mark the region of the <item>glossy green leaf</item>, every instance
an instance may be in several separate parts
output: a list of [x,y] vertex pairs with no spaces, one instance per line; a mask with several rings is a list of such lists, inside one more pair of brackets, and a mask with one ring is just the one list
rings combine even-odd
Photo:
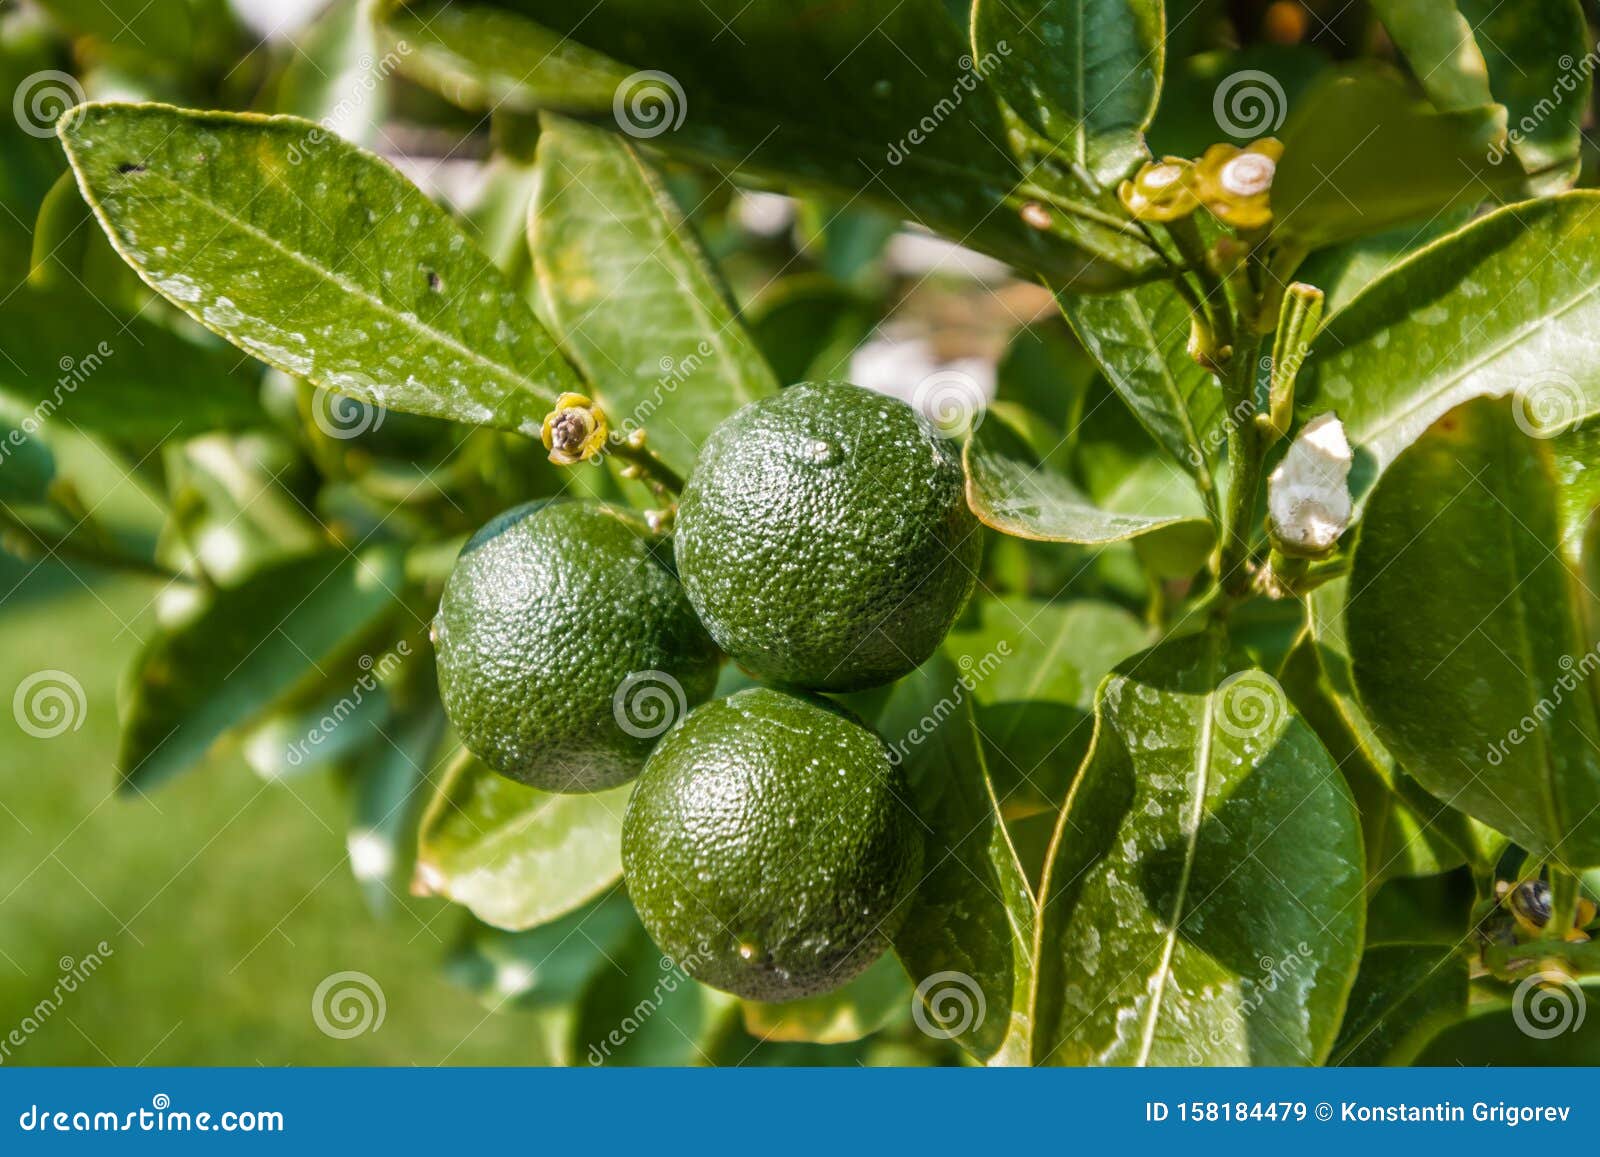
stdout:
[[1499,189],[1509,192],[1521,186],[1522,167],[1500,151],[1506,140],[1505,110],[1498,105],[1441,113],[1418,98],[1400,78],[1374,68],[1334,77],[1308,94],[1283,131],[1284,152],[1271,188],[1274,231],[1305,247],[1317,247],[1386,229],[1401,222],[1478,204]]
[[177,629],[157,634],[138,656],[125,683],[122,738],[119,765],[123,786],[145,790],[198,762],[227,733],[244,726],[302,682],[318,678],[323,667],[356,648],[369,630],[399,607],[396,592],[402,579],[398,554],[380,548],[357,557],[341,551],[291,560],[261,571],[237,587],[217,591],[204,609]]
[[147,444],[223,429],[263,424],[265,419],[253,384],[232,369],[239,359],[219,349],[199,346],[148,320],[118,316],[73,283],[67,288],[46,292],[17,288],[0,303],[0,331],[5,334],[5,357],[0,358],[0,394],[29,409],[40,424],[69,423],[85,432],[131,444]]
[[1213,470],[1226,441],[1223,434],[1224,408],[1221,384],[1187,352],[1191,328],[1191,310],[1170,285],[1158,283],[1115,295],[1062,297],[1060,305],[1086,348],[1095,356],[1114,389],[1163,450],[1194,477],[1203,490],[1214,489]]
[[1359,817],[1333,762],[1274,681],[1256,668],[1233,668],[1225,659],[1221,640],[1209,633],[1162,644],[1127,661],[1099,689],[1095,744],[1067,802],[1044,883],[1034,996],[1034,1062],[1050,1064],[1317,1064],[1330,1050],[1360,955],[1364,912]]
[[1463,405],[1440,420],[1396,460],[1371,497],[1355,552],[1345,615],[1355,686],[1381,741],[1429,792],[1535,851],[1581,867],[1600,863],[1600,723],[1587,677],[1599,661],[1589,651],[1580,620],[1578,581],[1560,548],[1556,469],[1549,442],[1529,437],[1518,428],[1511,401],[1482,399]]
[[414,888],[463,904],[487,924],[515,931],[546,923],[582,905],[615,883],[621,876],[620,846],[622,818],[632,784],[588,795],[562,795],[538,791],[496,774],[463,751],[445,776],[422,821]]
[[[1156,256],[1141,234],[1127,225],[1112,196],[1067,173],[1044,228],[1025,222],[1022,208],[1037,196],[1008,150],[1005,116],[972,60],[966,31],[941,0],[838,6],[819,0],[712,0],[686,7],[662,5],[655,0],[605,0],[582,12],[559,0],[457,0],[405,9],[422,24],[443,8],[457,31],[443,59],[419,33],[418,72],[444,72],[442,91],[477,107],[489,98],[587,115],[664,149],[851,198],[859,196],[1023,268],[1049,273],[1061,288],[1085,291],[1130,284],[1155,274]],[[578,46],[622,65],[596,64],[567,87],[553,81],[552,68],[569,64]]]
[[1600,266],[1587,258],[1600,251],[1600,194],[1584,191],[1504,208],[1416,253],[1376,281],[1329,321],[1314,343],[1297,382],[1302,415],[1336,410],[1358,457],[1351,484],[1360,495],[1391,461],[1445,413],[1469,398],[1517,393],[1519,411],[1528,427],[1556,429],[1600,409],[1600,371],[1588,352],[1589,337],[1600,324]]
[[1314,645],[1321,692],[1333,716],[1308,707],[1305,715],[1349,778],[1352,791],[1362,809],[1364,832],[1370,819],[1379,818],[1382,840],[1367,839],[1367,854],[1374,886],[1389,878],[1431,875],[1464,862],[1486,872],[1497,862],[1507,838],[1428,794],[1383,745],[1357,696],[1344,624],[1349,579],[1342,577],[1319,586],[1309,597],[1307,639]]
[[1018,537],[1044,541],[1102,545],[1185,525],[1205,527],[1205,521],[1179,509],[1136,509],[1116,512],[1097,505],[1067,477],[1041,463],[1019,433],[993,406],[983,422],[968,438],[964,452],[968,504],[981,521],[997,530]]
[[779,382],[736,316],[729,295],[668,192],[631,146],[613,134],[573,122],[546,117],[537,152],[538,182],[529,217],[529,243],[537,275],[542,315],[583,370],[615,429],[647,429],[651,446],[675,469],[687,473],[702,441],[717,424],[746,403],[776,391]]
[[1148,643],[1149,631],[1134,615],[1111,603],[1089,600],[1044,601],[1017,596],[981,600],[967,622],[960,623],[946,638],[944,650],[974,681],[973,695],[980,704],[1048,699],[1089,710],[1097,684],[1116,665]]
[[895,1014],[905,1012],[913,995],[901,964],[892,953],[883,956],[869,968],[837,991],[780,1004],[741,1002],[745,1029],[752,1037],[765,1041],[835,1044],[858,1040],[882,1028]]
[[388,165],[312,123],[293,118],[189,112],[158,105],[79,105],[58,128],[86,196],[120,252],[150,285],[210,329],[269,364],[324,387],[388,408],[536,434],[557,393],[580,389],[577,377],[521,298],[447,215]]
[[975,726],[971,691],[955,664],[937,656],[897,684],[876,725],[907,773],[911,803],[924,827],[924,873],[893,944],[916,988],[922,1015],[933,1034],[955,1041],[977,1058],[996,1064],[1026,1063],[1031,1027],[1025,1007],[1032,980],[1033,901],[1023,868],[1010,841]]
[[1420,813],[1409,806],[1392,784],[1398,772],[1380,747],[1375,753],[1349,726],[1332,691],[1326,687],[1314,645],[1305,639],[1293,649],[1281,675],[1283,686],[1298,713],[1315,732],[1344,777],[1360,814],[1369,891],[1392,877],[1432,875],[1465,863],[1465,854],[1445,837],[1443,830],[1431,822],[1435,813],[1445,810],[1441,803],[1430,800]]
[[1468,223],[1472,215],[1470,209],[1458,209],[1452,212],[1433,215],[1426,220],[1410,222],[1380,233],[1351,240],[1315,252],[1296,270],[1295,279],[1322,289],[1325,295],[1325,316],[1330,316],[1347,306],[1373,282],[1416,251],[1442,238]]
[[1164,13],[1162,4],[1148,0],[977,0],[972,13],[974,54],[983,64],[983,75],[1010,107],[1057,151],[1054,155],[1086,168],[1104,183],[1113,184],[1146,154],[1142,134],[1154,114],[1163,66]]
[[1468,970],[1466,957],[1458,946],[1388,945],[1370,948],[1363,957],[1337,1043],[1328,1061],[1329,1065],[1409,1064],[1421,1047],[1443,1027],[1465,1017],[1468,1000]]

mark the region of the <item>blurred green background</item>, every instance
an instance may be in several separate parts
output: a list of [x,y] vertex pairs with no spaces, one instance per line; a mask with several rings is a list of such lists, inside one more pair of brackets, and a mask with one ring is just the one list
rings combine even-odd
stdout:
[[[320,775],[268,786],[235,758],[172,783],[153,798],[115,794],[116,681],[148,630],[159,585],[46,564],[33,567],[0,555],[1,692],[9,699],[23,678],[44,667],[67,671],[81,683],[88,703],[80,728],[46,740],[23,733],[9,710],[0,716],[0,1041],[53,992],[63,956],[82,961],[104,939],[113,951],[90,981],[79,986],[3,1063],[32,1065],[105,1064],[535,1064],[547,1060],[535,1016],[508,1011],[492,1015],[468,992],[446,982],[438,967],[459,928],[447,904],[404,898],[381,920],[370,912],[347,865],[344,806],[333,778]],[[324,1035],[312,1017],[312,995],[325,976],[347,970],[365,972],[382,986],[387,1013],[380,1029],[343,1040]]]

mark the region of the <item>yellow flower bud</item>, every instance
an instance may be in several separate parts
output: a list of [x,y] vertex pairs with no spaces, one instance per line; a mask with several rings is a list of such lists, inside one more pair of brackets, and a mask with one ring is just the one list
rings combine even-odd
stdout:
[[556,408],[545,417],[542,427],[543,445],[550,451],[549,460],[559,465],[569,465],[592,458],[604,447],[608,434],[608,425],[604,413],[586,396],[574,393],[564,393],[557,399]]
[[1195,165],[1194,186],[1196,195],[1218,219],[1235,228],[1250,230],[1265,227],[1272,219],[1270,193],[1277,166],[1283,151],[1282,143],[1272,138],[1263,138],[1242,149],[1229,144],[1218,144],[1210,147]]
[[1159,161],[1145,163],[1133,178],[1122,182],[1118,190],[1119,200],[1135,219],[1163,222],[1175,220],[1192,213],[1200,204],[1192,188],[1193,163],[1178,157],[1164,157]]

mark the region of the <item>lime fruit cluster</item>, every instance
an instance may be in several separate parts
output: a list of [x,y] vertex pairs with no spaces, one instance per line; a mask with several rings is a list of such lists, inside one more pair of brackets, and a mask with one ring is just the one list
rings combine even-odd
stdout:
[[[981,548],[957,447],[906,404],[844,383],[807,383],[743,407],[711,433],[681,494],[672,546],[628,512],[593,502],[554,500],[517,508],[484,527],[468,544],[447,584],[435,628],[441,689],[446,710],[468,748],[502,774],[550,791],[595,791],[642,774],[623,819],[623,869],[634,908],[658,945],[700,981],[750,999],[781,1002],[845,984],[882,954],[904,915],[922,857],[920,825],[907,799],[903,774],[879,735],[817,692],[861,689],[890,682],[919,666],[938,647],[972,592]],[[629,726],[628,691],[642,673],[678,695],[656,727]],[[719,646],[748,672],[767,683],[688,710],[713,693]]]

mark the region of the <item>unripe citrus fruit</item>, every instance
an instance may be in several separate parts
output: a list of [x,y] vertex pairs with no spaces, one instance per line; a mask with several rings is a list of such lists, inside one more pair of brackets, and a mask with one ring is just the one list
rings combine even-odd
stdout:
[[903,917],[922,861],[921,832],[906,795],[903,775],[880,738],[830,702],[765,688],[750,688],[697,708],[661,740],[636,787],[623,822],[622,855],[629,896],[657,945],[699,981],[752,1000],[782,1001],[827,991],[846,983],[880,956]]
[[844,383],[806,383],[750,404],[721,423],[708,438],[681,497],[674,539],[679,571],[690,600],[717,643],[747,671],[776,683],[821,690],[854,690],[891,681],[915,668],[932,654],[956,619],[974,586],[982,546],[977,521],[966,505],[959,443],[945,438],[912,408],[899,401]]
[[708,697],[715,684],[719,657],[669,567],[669,547],[630,512],[595,502],[554,498],[517,507],[489,522],[466,544],[446,585],[434,629],[442,702],[465,745],[489,766],[513,779],[548,791],[589,793],[637,776],[656,738],[690,706]]

